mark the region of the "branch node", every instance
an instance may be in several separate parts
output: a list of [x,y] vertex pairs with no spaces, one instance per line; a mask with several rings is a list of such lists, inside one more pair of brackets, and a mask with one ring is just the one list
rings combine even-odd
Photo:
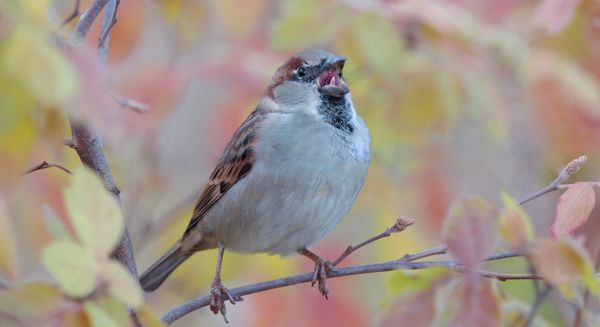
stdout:
[[556,186],[560,185],[563,182],[567,180],[570,176],[576,172],[581,169],[586,162],[588,158],[586,155],[582,155],[568,163],[562,170],[557,178],[554,182],[553,184]]
[[404,231],[407,228],[415,223],[414,219],[407,217],[401,217],[397,218],[393,226],[392,226],[388,229],[390,233],[395,233]]

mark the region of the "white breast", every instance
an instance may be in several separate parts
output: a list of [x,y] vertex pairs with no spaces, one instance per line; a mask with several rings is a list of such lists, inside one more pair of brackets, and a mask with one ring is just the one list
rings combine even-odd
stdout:
[[203,220],[203,229],[211,232],[217,241],[223,241],[228,249],[239,252],[265,252],[285,255],[313,244],[329,233],[352,206],[363,184],[370,158],[370,142],[367,128],[358,116],[353,117],[356,128],[352,134],[344,135],[330,125],[317,120],[314,116],[297,113],[272,112],[268,115],[257,134],[258,141],[255,149],[257,160],[249,174],[230,189],[218,203],[208,212]]

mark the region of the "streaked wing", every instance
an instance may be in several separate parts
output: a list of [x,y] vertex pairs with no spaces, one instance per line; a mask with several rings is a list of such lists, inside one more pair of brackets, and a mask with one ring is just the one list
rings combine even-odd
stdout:
[[184,234],[187,235],[198,223],[212,206],[219,201],[224,194],[235,184],[247,175],[251,170],[255,160],[254,151],[255,132],[256,124],[264,118],[265,114],[257,108],[248,117],[237,130],[230,141],[227,145],[216,167],[210,177],[208,183],[202,192],[195,206],[191,220]]

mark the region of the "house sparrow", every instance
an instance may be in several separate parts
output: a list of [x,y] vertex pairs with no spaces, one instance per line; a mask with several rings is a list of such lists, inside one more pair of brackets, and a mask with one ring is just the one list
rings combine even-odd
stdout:
[[329,267],[327,262],[307,249],[329,233],[350,209],[363,185],[371,155],[369,132],[365,124],[355,111],[342,71],[346,58],[321,50],[313,50],[300,53],[290,58],[278,69],[256,108],[239,127],[226,147],[197,202],[190,222],[181,239],[139,278],[144,291],[153,291],[167,278],[172,271],[195,252],[215,248],[220,249],[215,276],[211,289],[211,311],[224,314],[224,300],[235,303],[235,299],[221,283],[220,272],[224,249],[241,253],[266,253],[284,255],[299,253],[308,257],[315,263],[314,283],[318,280],[321,293],[327,297],[326,274]]

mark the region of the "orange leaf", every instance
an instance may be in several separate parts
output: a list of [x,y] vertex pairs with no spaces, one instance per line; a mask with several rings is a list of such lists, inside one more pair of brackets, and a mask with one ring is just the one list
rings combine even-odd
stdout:
[[557,241],[547,239],[537,241],[531,252],[533,261],[540,274],[550,282],[558,285],[569,284],[582,279],[591,274],[593,270],[589,256],[581,244],[569,238],[565,238]]
[[570,235],[579,227],[587,221],[595,205],[595,195],[592,184],[587,182],[578,182],[569,187],[567,191],[560,196],[557,203],[556,215],[555,220],[551,228],[551,234],[553,238],[561,237],[566,235]]

